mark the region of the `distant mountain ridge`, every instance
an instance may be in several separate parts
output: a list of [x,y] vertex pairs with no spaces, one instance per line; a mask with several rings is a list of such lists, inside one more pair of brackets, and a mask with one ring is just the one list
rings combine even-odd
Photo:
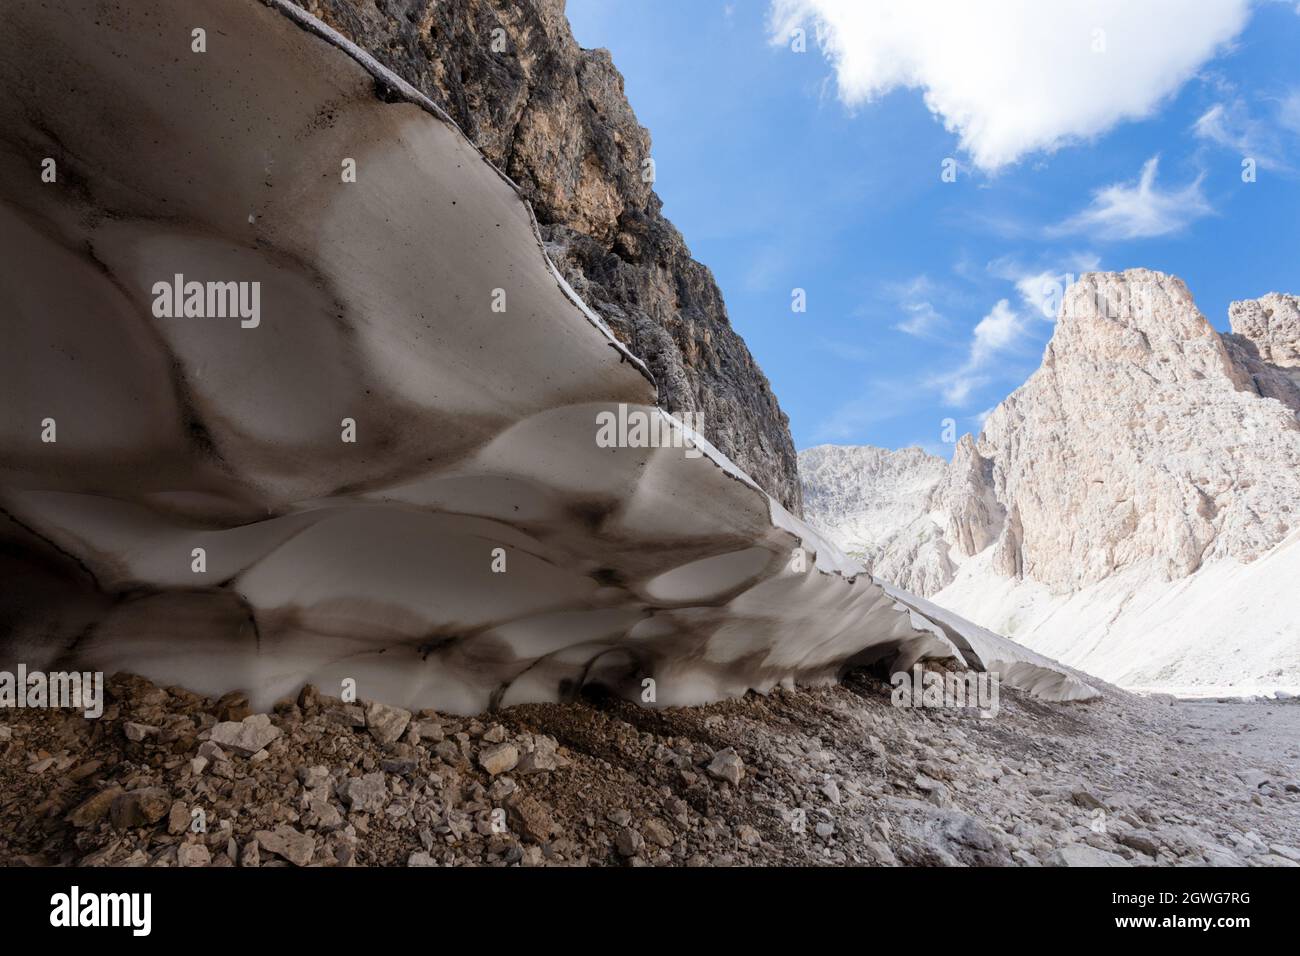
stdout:
[[[809,519],[841,542],[857,533],[863,514],[899,519],[891,533],[878,520],[863,556],[872,573],[1066,662],[1129,686],[1292,686],[1300,682],[1300,626],[1295,615],[1300,556],[1300,299],[1276,293],[1231,305],[1232,333],[1219,334],[1199,312],[1182,280],[1154,271],[1085,274],[1068,292],[1040,369],[990,414],[978,439],[964,435],[940,476],[911,450],[810,449],[804,480]],[[863,484],[856,498],[828,480],[874,454],[895,465],[886,484]]]

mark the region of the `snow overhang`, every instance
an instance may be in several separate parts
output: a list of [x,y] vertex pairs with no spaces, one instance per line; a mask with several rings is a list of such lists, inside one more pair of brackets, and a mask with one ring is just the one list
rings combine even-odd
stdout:
[[[765,495],[741,470],[657,405],[652,377],[575,294],[545,255],[529,205],[434,104],[320,22],[283,0],[234,0],[197,9],[165,0],[133,0],[90,16],[73,0],[7,6],[0,109],[0,274],[9,299],[0,334],[0,376],[10,387],[0,415],[0,528],[5,576],[3,657],[38,666],[129,670],[210,693],[242,687],[261,707],[311,681],[331,692],[350,677],[363,696],[466,713],[515,702],[562,699],[590,681],[659,705],[697,703],[796,681],[829,681],[865,653],[906,665],[928,657],[956,657],[977,668],[1005,660],[1034,693],[1077,699],[1077,680],[1045,660],[944,623],[880,584]],[[637,421],[668,443],[640,448],[625,432],[608,448],[597,437],[608,418]],[[205,52],[194,52],[194,30],[204,30]]]

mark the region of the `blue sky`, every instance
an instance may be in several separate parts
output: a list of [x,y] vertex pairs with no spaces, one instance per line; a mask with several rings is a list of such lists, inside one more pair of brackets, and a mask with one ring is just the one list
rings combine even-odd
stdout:
[[[651,131],[659,196],[696,257],[713,270],[732,320],[775,387],[799,449],[825,442],[923,447],[943,455],[942,420],[955,418],[959,432],[978,432],[980,418],[1035,370],[1053,327],[1040,302],[1068,273],[1142,266],[1176,274],[1186,281],[1204,315],[1225,329],[1229,301],[1300,288],[1300,5],[1274,0],[1145,0],[1144,14],[1117,0],[1063,0],[1037,6],[1033,23],[929,15],[909,30],[904,17],[871,22],[888,0],[845,6],[845,0],[678,0],[568,0],[568,15],[579,44],[610,49],[638,118]],[[1242,157],[1255,159],[1256,182],[1242,182]],[[806,290],[807,312],[791,311],[795,288]],[[956,182],[941,179],[943,160],[956,160]],[[805,52],[794,52],[793,26],[805,31]],[[1070,19],[1069,5],[1089,11]]]

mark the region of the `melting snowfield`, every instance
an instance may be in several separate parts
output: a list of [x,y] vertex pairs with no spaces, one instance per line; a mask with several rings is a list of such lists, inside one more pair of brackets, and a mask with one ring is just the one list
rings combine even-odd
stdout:
[[[952,658],[1054,700],[1094,696],[1092,688],[1054,663],[874,580],[772,500],[707,443],[659,409],[651,376],[572,292],[543,253],[529,206],[432,103],[308,15],[280,1],[233,0],[194,12],[166,0],[138,0],[89,17],[77,2],[6,5],[0,112],[0,274],[9,301],[0,336],[0,376],[9,386],[0,414],[3,662],[133,671],[209,694],[243,687],[260,707],[311,682],[329,690],[350,677],[367,697],[460,713],[524,702],[564,700],[589,683],[658,705],[693,704],[792,682],[830,682],[851,666],[909,667],[919,659]],[[647,448],[631,427],[614,448],[596,440],[602,414],[656,422],[677,439]],[[193,52],[195,26],[205,29],[206,52]]]

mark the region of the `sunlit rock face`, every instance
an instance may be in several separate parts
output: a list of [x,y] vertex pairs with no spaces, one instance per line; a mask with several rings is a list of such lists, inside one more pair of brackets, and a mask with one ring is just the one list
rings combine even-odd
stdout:
[[921,659],[951,657],[1052,698],[1087,698],[1093,690],[1052,663],[954,618],[927,617],[918,601],[880,585],[772,500],[724,456],[659,410],[653,378],[567,285],[545,254],[528,204],[433,104],[319,22],[288,4],[233,0],[196,11],[167,0],[137,0],[90,17],[72,0],[5,4],[0,107],[0,278],[8,298],[0,336],[0,376],[9,386],[0,414],[3,661],[134,671],[209,693],[243,687],[262,706],[310,681],[331,690],[351,678],[362,696],[467,713],[523,701],[561,699],[592,683],[658,705],[695,703],[787,682],[829,680],[855,664],[904,668]]

